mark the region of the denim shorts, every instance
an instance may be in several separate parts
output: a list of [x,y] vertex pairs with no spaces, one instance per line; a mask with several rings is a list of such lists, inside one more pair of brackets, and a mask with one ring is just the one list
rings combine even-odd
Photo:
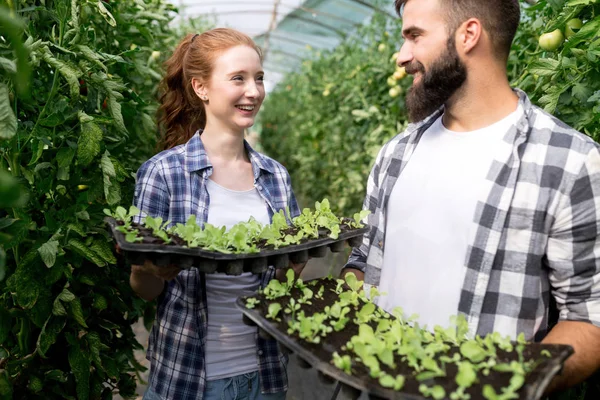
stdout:
[[[285,400],[287,391],[280,392],[273,394],[262,394],[260,391],[260,383],[257,371],[253,372],[216,380],[206,381],[203,399],[206,400]],[[143,396],[143,400],[165,400],[159,396],[149,387]]]

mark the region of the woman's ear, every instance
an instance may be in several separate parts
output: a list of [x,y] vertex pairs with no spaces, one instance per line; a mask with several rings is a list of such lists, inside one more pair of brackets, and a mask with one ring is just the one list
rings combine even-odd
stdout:
[[193,89],[196,94],[201,100],[206,101],[208,100],[207,91],[205,85],[199,80],[195,78],[192,78],[191,82]]

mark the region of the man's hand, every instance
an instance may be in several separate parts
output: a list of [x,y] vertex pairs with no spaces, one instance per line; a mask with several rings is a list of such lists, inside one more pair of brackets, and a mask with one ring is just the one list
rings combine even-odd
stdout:
[[[289,268],[293,269],[295,278],[293,279],[297,280],[300,276],[301,273],[305,266],[306,266],[307,262],[295,264],[295,263],[290,262],[288,268]],[[281,269],[277,269],[275,275],[276,279],[282,282],[286,281],[286,275],[287,269],[285,268],[279,268]]]
[[595,326],[590,323],[577,321],[560,321],[550,332],[541,343],[548,344],[566,344],[571,345],[576,352],[566,360],[562,373],[553,378],[545,394],[549,394],[557,390],[562,390],[575,385],[585,380],[600,368],[600,327]]

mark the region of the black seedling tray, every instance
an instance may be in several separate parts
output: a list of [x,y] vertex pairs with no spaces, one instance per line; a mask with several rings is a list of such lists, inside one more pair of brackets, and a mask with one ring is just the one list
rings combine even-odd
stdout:
[[162,244],[138,242],[131,243],[125,240],[125,235],[116,228],[120,225],[113,217],[104,217],[105,221],[108,225],[117,245],[133,264],[141,265],[148,259],[158,266],[176,265],[184,269],[194,267],[205,273],[221,272],[230,275],[238,275],[243,272],[262,273],[271,265],[277,268],[287,268],[290,262],[301,263],[308,261],[309,257],[316,258],[326,256],[328,247],[332,252],[339,252],[343,250],[346,242],[352,247],[359,246],[362,242],[362,238],[368,227],[348,230],[339,234],[337,240],[326,237],[311,240],[295,245],[283,246],[278,249],[266,248],[257,253],[239,254],[229,254],[172,244]]
[[[301,339],[296,333],[287,334],[289,314],[279,313],[280,322],[265,318],[270,303],[277,302],[281,304],[283,310],[291,297],[296,299],[303,298],[299,289],[293,288],[290,295],[273,300],[267,300],[262,294],[238,298],[236,305],[243,313],[244,322],[249,325],[257,325],[260,337],[273,338],[291,353],[295,353],[301,368],[315,368],[321,381],[330,384],[337,381],[346,397],[356,399],[365,391],[370,399],[421,400],[430,399],[422,396],[417,387],[423,382],[429,386],[442,385],[446,391],[446,399],[457,386],[454,381],[457,370],[456,364],[447,364],[446,369],[447,376],[434,378],[420,383],[412,375],[412,369],[396,358],[397,367],[393,370],[382,364],[382,369],[392,375],[403,374],[406,379],[404,386],[400,392],[381,386],[377,379],[371,378],[368,370],[362,363],[353,361],[352,376],[332,365],[333,353],[337,351],[340,355],[349,353],[340,349],[358,332],[358,327],[352,320],[356,311],[352,310],[348,315],[350,320],[344,329],[338,332],[332,330],[318,345]],[[525,383],[518,392],[520,400],[539,400],[553,377],[560,372],[565,361],[573,352],[573,347],[566,345],[547,345],[536,343],[525,344],[524,356],[526,360],[533,359],[541,361],[526,377]],[[478,372],[478,382],[465,391],[471,395],[471,400],[485,400],[482,394],[483,384],[491,384],[497,393],[508,384],[512,374],[490,370],[489,375],[483,376]],[[325,286],[322,300],[311,298],[312,305],[303,305],[301,309],[307,315],[311,315],[315,312],[322,312],[326,305],[331,306],[339,297],[333,290],[336,286],[335,279],[318,279],[318,284],[312,288],[315,292],[321,285]],[[508,353],[498,349],[499,361],[507,362],[517,357],[516,352]],[[255,298],[260,301],[253,309],[246,308],[247,298]],[[540,354],[544,350],[550,351],[550,358]]]

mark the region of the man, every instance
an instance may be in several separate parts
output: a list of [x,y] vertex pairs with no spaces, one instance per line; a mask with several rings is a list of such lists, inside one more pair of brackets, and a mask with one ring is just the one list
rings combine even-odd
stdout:
[[[510,88],[506,72],[507,57],[520,19],[519,0],[396,0],[397,12],[402,11],[404,41],[396,63],[415,77],[406,102],[412,124],[381,149],[368,181],[365,207],[371,211],[368,222],[371,227],[360,248],[355,248],[342,273],[354,272],[368,286],[374,286],[388,294],[375,300],[388,312],[400,305],[408,315],[418,313],[422,324],[448,326],[450,315],[465,314],[472,335],[496,331],[514,338],[522,331],[529,340],[573,345],[575,353],[566,364],[564,373],[553,382],[553,388],[570,386],[583,380],[600,367],[600,146],[530,103],[525,93]],[[556,301],[560,320],[548,334],[550,299]]]

